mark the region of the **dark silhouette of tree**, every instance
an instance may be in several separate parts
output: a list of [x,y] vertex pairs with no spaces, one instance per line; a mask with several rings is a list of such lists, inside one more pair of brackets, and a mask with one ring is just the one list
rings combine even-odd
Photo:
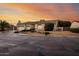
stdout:
[[67,30],[65,31],[70,30],[71,22],[67,21],[58,21],[58,25],[56,26],[61,27],[63,27],[63,30]]
[[71,26],[71,22],[67,21],[58,21],[58,27],[70,27]]
[[1,31],[5,31],[6,28],[9,28],[10,24],[8,22],[0,20],[0,29]]
[[54,24],[52,23],[46,23],[45,26],[45,31],[52,31],[54,27]]

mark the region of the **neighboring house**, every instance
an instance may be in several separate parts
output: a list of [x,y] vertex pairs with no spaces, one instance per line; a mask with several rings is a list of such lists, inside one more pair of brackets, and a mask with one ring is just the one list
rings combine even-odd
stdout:
[[20,20],[17,24],[17,30],[20,31],[24,30],[25,28],[25,24],[21,23],[21,22]]
[[58,27],[58,21],[60,20],[49,20],[47,21],[43,20],[39,20],[41,21],[29,22],[21,23],[20,20],[17,24],[17,27],[19,31],[26,29],[27,30],[31,30],[32,29],[38,32],[40,31],[44,31],[45,29],[45,25],[46,23],[50,23],[54,24],[54,29],[52,30],[57,31],[59,28],[62,32],[63,30],[63,28],[62,27]]
[[75,21],[73,22],[72,23],[70,28],[79,28],[79,21]]

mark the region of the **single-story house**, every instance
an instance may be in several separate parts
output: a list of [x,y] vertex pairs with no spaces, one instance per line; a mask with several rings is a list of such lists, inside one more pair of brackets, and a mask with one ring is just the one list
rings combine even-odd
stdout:
[[17,24],[17,28],[19,31],[24,30],[24,29],[29,30],[33,29],[38,32],[40,31],[44,31],[45,29],[45,27],[47,23],[51,23],[55,25],[54,26],[53,31],[56,31],[60,29],[62,31],[63,31],[63,27],[58,27],[58,21],[61,21],[59,20],[47,20],[49,21],[43,20],[39,20],[41,21],[29,22],[21,23],[20,20]]

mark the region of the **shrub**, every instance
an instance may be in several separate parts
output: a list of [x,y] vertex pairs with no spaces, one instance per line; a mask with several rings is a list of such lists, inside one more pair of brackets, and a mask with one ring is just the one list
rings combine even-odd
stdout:
[[20,32],[25,32],[27,30],[23,30]]
[[70,31],[71,32],[75,33],[79,33],[79,28],[71,28]]
[[14,33],[19,33],[19,31],[15,31]]
[[45,35],[51,34],[48,32],[44,32]]
[[35,29],[32,29],[29,31],[34,32],[35,32]]

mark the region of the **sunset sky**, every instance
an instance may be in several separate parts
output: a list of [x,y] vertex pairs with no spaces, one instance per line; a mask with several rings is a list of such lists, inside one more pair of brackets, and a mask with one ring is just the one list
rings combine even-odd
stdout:
[[70,4],[62,3],[64,4],[59,3],[61,4],[56,3],[58,4],[54,3],[49,4],[51,3],[47,4],[48,3],[38,3],[40,4],[36,3],[38,4],[30,3],[26,4],[28,3],[23,4],[25,3],[22,4],[18,3],[14,4],[8,3],[10,4],[5,4],[1,3],[3,4],[0,3],[0,19],[5,20],[12,24],[16,24],[18,21],[19,20],[22,22],[30,21],[34,21],[42,19],[50,20],[59,19],[64,19],[75,20],[79,20],[78,17],[79,19],[79,4],[75,3],[77,4],[73,3],[75,4],[68,3]]

